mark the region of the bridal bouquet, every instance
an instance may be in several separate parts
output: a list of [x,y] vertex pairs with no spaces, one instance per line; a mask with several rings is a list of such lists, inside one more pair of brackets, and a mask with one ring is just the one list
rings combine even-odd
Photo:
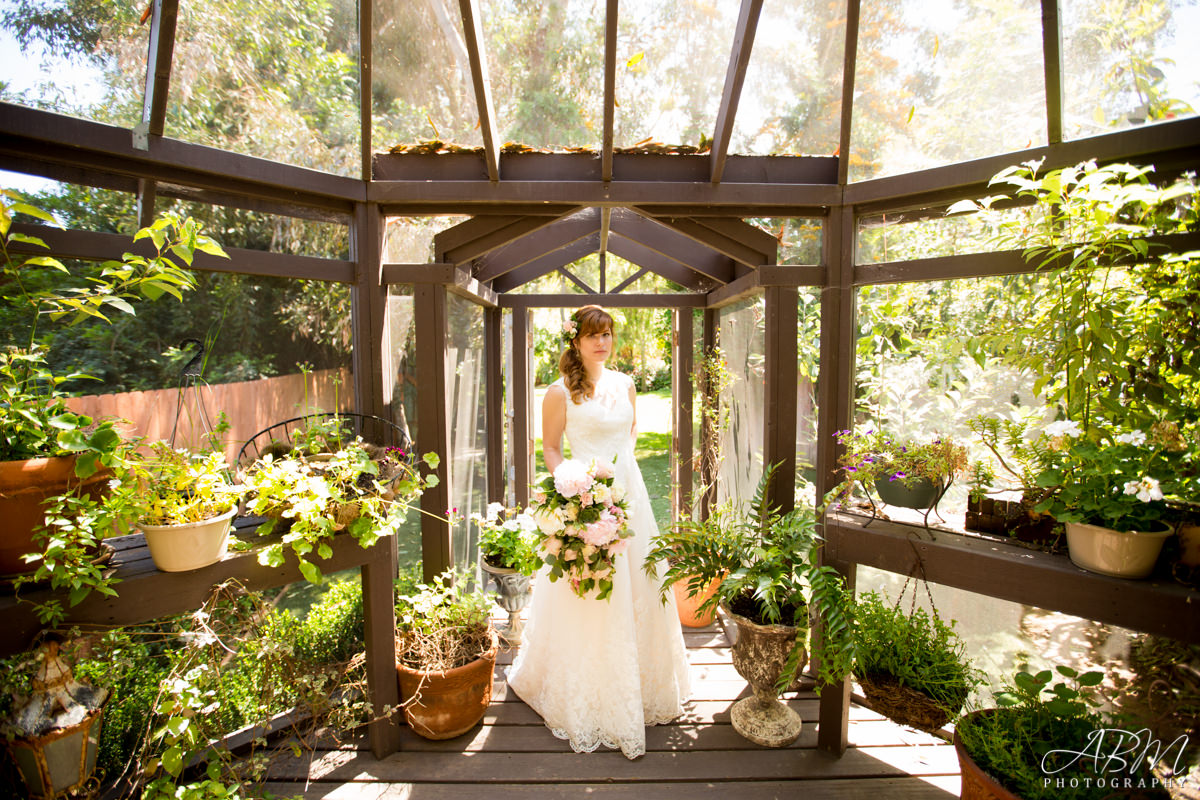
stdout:
[[543,563],[550,567],[548,578],[552,583],[565,575],[575,593],[581,597],[609,598],[613,587],[614,558],[628,547],[627,539],[634,533],[627,525],[627,507],[622,486],[614,484],[614,466],[610,463],[594,461],[587,464],[568,459],[560,464],[553,475],[545,475],[535,485],[531,513],[543,535],[541,546]]

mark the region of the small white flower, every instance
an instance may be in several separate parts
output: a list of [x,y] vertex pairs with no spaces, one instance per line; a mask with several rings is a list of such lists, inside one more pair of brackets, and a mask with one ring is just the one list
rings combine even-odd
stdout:
[[1154,501],[1159,501],[1164,499],[1164,495],[1160,487],[1159,481],[1152,477],[1146,476],[1137,481],[1129,481],[1124,484],[1124,493],[1128,495],[1136,495],[1139,501],[1148,503]]
[[504,505],[498,502],[492,502],[487,505],[485,513],[486,519],[490,521],[497,519],[504,511]]
[[1049,423],[1045,428],[1045,433],[1051,437],[1066,436],[1074,438],[1080,436],[1082,432],[1077,421],[1069,420],[1059,420]]
[[1118,443],[1129,444],[1137,446],[1143,445],[1146,441],[1146,434],[1140,430],[1135,430],[1129,433],[1117,435],[1115,438]]

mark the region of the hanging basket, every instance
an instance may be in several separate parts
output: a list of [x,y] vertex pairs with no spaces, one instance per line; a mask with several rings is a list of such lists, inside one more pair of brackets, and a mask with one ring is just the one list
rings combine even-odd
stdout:
[[932,733],[942,729],[960,709],[949,709],[923,693],[899,683],[890,675],[858,676],[858,681],[873,710],[900,724]]

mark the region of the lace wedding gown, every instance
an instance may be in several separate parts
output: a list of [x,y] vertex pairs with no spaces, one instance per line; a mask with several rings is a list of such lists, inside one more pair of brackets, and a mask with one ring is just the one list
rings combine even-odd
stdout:
[[565,579],[550,583],[545,568],[536,576],[523,643],[508,674],[508,685],[542,717],[555,736],[568,741],[575,752],[592,752],[602,745],[619,749],[631,760],[645,753],[645,725],[668,723],[682,714],[682,704],[689,693],[687,661],[674,600],[660,601],[658,585],[643,572],[643,557],[657,528],[643,479],[635,459],[631,431],[635,412],[629,402],[630,377],[605,369],[592,397],[577,405],[568,398],[565,431],[574,459],[586,463],[594,458],[615,461],[615,480],[626,488],[633,537],[626,553],[616,557],[613,592],[608,600],[578,598]]

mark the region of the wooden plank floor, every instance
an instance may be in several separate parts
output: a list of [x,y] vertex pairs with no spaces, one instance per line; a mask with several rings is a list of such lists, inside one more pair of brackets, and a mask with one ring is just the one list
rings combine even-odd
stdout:
[[[539,717],[504,685],[503,667],[498,666],[492,703],[480,727],[451,741],[427,741],[404,729],[402,751],[379,761],[356,742],[274,760],[265,789],[277,796],[347,800],[448,800],[603,796],[624,800],[668,798],[752,800],[795,797],[884,800],[948,800],[959,796],[959,774],[953,748],[938,738],[899,726],[860,705],[852,705],[849,726],[850,749],[838,760],[816,751],[817,697],[809,691],[784,696],[805,722],[800,739],[791,747],[772,751],[747,742],[732,729],[729,710],[735,700],[750,694],[747,686],[731,665],[728,643],[720,626],[685,632],[694,693],[679,721],[647,729],[647,754],[631,762],[615,750],[578,755],[543,726]],[[501,653],[500,663],[511,664],[513,653]]]

